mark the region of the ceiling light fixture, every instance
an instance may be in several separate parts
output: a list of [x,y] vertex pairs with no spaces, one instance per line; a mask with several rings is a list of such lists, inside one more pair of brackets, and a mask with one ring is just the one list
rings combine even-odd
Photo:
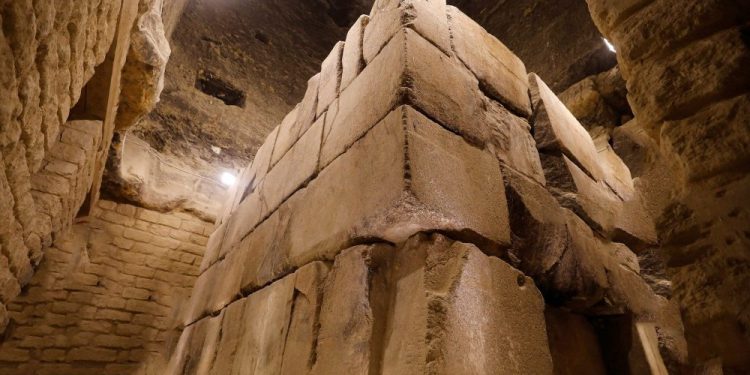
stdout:
[[616,50],[613,44],[605,38],[602,38],[604,42],[607,47],[611,52],[616,53]]
[[220,180],[222,184],[228,187],[229,187],[235,184],[236,180],[236,176],[228,172],[223,172],[220,177]]

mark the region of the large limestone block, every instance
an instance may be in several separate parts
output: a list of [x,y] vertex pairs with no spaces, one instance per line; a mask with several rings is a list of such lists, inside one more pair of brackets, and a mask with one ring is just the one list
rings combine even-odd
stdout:
[[165,371],[166,375],[206,374],[212,363],[213,355],[215,351],[222,322],[222,315],[215,317],[209,317],[202,319],[187,327],[183,331]]
[[525,66],[521,60],[502,43],[474,21],[455,7],[448,7],[448,18],[454,50],[457,56],[477,77],[481,86],[493,99],[498,100],[516,112],[526,117],[531,114],[531,106],[529,100],[527,75]]
[[628,167],[624,162],[615,152],[608,142],[604,142],[604,144],[598,147],[598,152],[601,162],[602,169],[604,173],[604,182],[623,200],[629,200],[634,199],[636,193],[630,171]]
[[549,188],[563,206],[572,210],[582,218],[593,228],[607,237],[614,227],[615,219],[622,211],[622,201],[602,182],[598,182],[592,179],[565,155],[558,156],[554,155],[542,154],[541,158]]
[[279,126],[279,130],[272,156],[271,162],[270,166],[274,166],[279,161],[298,139],[301,134],[299,129],[297,127],[297,122],[300,110],[301,104],[297,104],[284,118]]
[[258,185],[265,177],[270,168],[272,158],[277,138],[281,128],[278,126],[272,130],[258,150],[255,156],[248,172],[249,184],[245,190],[250,192],[255,191]]
[[369,265],[373,252],[391,250],[385,245],[376,245],[366,246],[362,245],[346,249],[336,259],[324,285],[320,317],[320,327],[317,346],[317,359],[312,374],[369,374],[373,358],[371,358],[374,343],[372,338],[374,319],[369,292],[371,270]]
[[286,199],[315,176],[317,172],[324,122],[324,118],[320,118],[308,129],[284,156],[268,173],[260,191],[262,216],[266,216],[272,212]]
[[370,21],[364,33],[363,50],[365,62],[371,63],[384,47],[403,27],[407,27],[415,31],[445,53],[449,54],[451,50],[450,35],[448,27],[445,0],[379,0],[374,3],[371,13]]
[[[286,230],[291,212],[288,205],[284,205],[261,224],[239,244],[236,251],[239,255],[240,262],[243,266],[243,274],[240,286],[242,290],[251,291],[261,287],[278,276],[288,271],[291,267],[289,260],[288,250],[282,247],[280,243],[287,234]],[[298,195],[291,199],[299,198]]]
[[[421,342],[427,355],[418,359],[425,362],[426,373],[450,374],[472,374],[485,373],[508,374],[552,374],[552,363],[548,347],[544,316],[544,300],[531,279],[497,258],[486,256],[473,245],[458,242],[450,243],[442,236],[436,235],[428,242],[416,245],[412,242],[403,252],[422,250],[425,254],[422,273],[424,293],[414,293],[411,288],[397,289],[393,312],[399,312],[399,303],[410,304],[409,299],[424,299],[425,318],[421,313],[402,315],[426,320],[409,322],[426,327],[426,342]],[[398,342],[398,336],[411,334],[408,330],[396,331],[400,326],[394,326],[389,343]],[[413,347],[386,347],[386,354],[395,349],[408,353]],[[407,356],[400,356],[403,364],[408,364],[412,360]],[[395,371],[394,373],[416,373]]]
[[507,224],[507,211],[498,163],[491,155],[464,142],[462,138],[442,128],[408,106],[403,106],[392,112],[366,135],[325,169],[309,184],[299,205],[293,209],[287,233],[282,239],[282,247],[288,249],[292,264],[303,264],[311,260],[336,251],[355,239],[382,238],[394,243],[401,242],[419,230],[444,230],[486,244],[490,249],[509,243],[509,230]]
[[426,40],[409,28],[399,30],[383,50],[342,93],[336,107],[329,110],[321,153],[321,166],[324,167],[349,147],[397,105],[405,102],[411,104],[445,127],[461,135],[474,143],[483,144],[491,135],[487,128],[488,114],[476,79],[454,60],[445,55]]
[[750,116],[750,94],[744,94],[709,106],[692,116],[681,120],[667,121],[662,125],[660,138],[666,149],[678,155],[680,163],[685,174],[689,180],[699,180],[722,172],[742,169],[750,163],[750,132],[747,128],[747,120]]
[[516,266],[528,275],[535,277],[545,274],[555,266],[569,245],[569,238],[565,225],[565,216],[564,211],[552,194],[539,184],[529,178],[517,173],[506,171],[503,176],[505,180],[509,210],[510,224],[513,238],[510,254],[518,263]]
[[295,274],[295,293],[292,313],[285,344],[281,373],[291,375],[310,374],[317,355],[316,350],[319,317],[321,308],[323,284],[329,271],[329,266],[322,262],[314,262],[300,268]]
[[342,73],[340,89],[342,91],[357,77],[365,66],[363,54],[363,47],[364,31],[369,21],[369,16],[365,15],[361,15],[347,33],[342,58]]
[[316,107],[316,118],[325,112],[330,104],[338,96],[341,83],[342,73],[342,57],[344,49],[344,42],[337,42],[329,54],[322,63],[321,68],[319,85],[318,90],[318,97]]
[[696,35],[706,35],[706,28],[711,29],[718,27],[725,28],[733,24],[737,25],[743,22],[742,18],[736,15],[743,15],[746,22],[750,13],[750,4],[743,2],[719,0],[688,0],[681,2],[680,7],[676,7],[669,1],[651,1],[651,5],[639,10],[634,17],[629,17],[607,35],[617,47],[617,52],[620,57],[619,61],[626,69],[633,64],[665,51],[671,51],[680,49]]
[[534,111],[533,119],[534,125],[534,136],[539,150],[543,152],[561,152],[577,164],[589,175],[597,181],[601,181],[605,176],[599,163],[598,154],[590,135],[550,89],[537,75],[532,73],[529,77],[530,92]]
[[226,229],[226,222],[216,227],[213,233],[209,236],[205,251],[200,265],[199,272],[203,272],[204,271],[218,260],[221,247]]
[[317,74],[308,80],[307,88],[301,103],[299,103],[296,115],[296,121],[291,122],[291,119],[285,124],[288,128],[283,131],[280,130],[280,134],[284,134],[280,139],[279,145],[274,150],[274,159],[279,160],[283,155],[316,120],[316,114],[319,88],[321,83],[321,74]]
[[513,114],[497,103],[488,99],[486,105],[488,109],[487,126],[489,133],[489,139],[488,146],[500,161],[504,169],[510,168],[531,178],[544,186],[546,182],[535,142],[531,132],[531,128],[527,121]]

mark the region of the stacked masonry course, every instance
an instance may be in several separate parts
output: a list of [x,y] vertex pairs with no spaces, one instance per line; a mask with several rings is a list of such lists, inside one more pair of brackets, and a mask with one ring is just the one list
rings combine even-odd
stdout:
[[0,350],[0,374],[133,374],[137,370],[146,368],[146,373],[162,373],[167,345],[173,341],[171,330],[175,325],[178,306],[185,301],[196,278],[208,237],[214,226],[183,213],[166,214],[109,201],[100,201],[90,222],[73,225],[70,231],[47,250],[44,259],[25,292],[8,305],[12,321]]
[[668,300],[656,295],[641,278],[636,253],[656,240],[653,227],[633,189],[628,170],[610,148],[597,151],[590,137],[538,76],[526,74],[524,64],[504,46],[458,10],[438,0],[390,1],[376,1],[370,16],[362,16],[321,65],[321,73],[311,78],[303,101],[273,130],[244,173],[211,237],[189,305],[182,311],[185,327],[168,367],[168,374],[287,373],[488,373],[549,374],[554,370],[575,373],[605,367],[590,320],[600,317],[627,317],[622,362],[633,371],[664,369],[659,350],[669,361],[685,361],[681,321]]
[[617,46],[619,66],[627,83],[628,98],[638,123],[660,150],[660,159],[672,162],[667,169],[645,185],[646,200],[659,202],[659,189],[671,183],[676,186],[657,221],[662,253],[666,259],[676,298],[682,307],[692,361],[707,362],[707,372],[750,373],[750,292],[750,229],[750,178],[747,171],[750,166],[750,75],[747,68],[750,64],[750,3],[746,1],[722,0],[687,0],[676,3],[665,0],[587,0],[594,21],[603,34]]
[[0,4],[0,125],[0,262],[6,267],[0,267],[2,284],[0,292],[0,332],[7,323],[7,306],[29,280],[41,257],[43,248],[51,245],[52,238],[68,225],[88,189],[94,152],[99,147],[101,132],[93,123],[67,122],[71,109],[81,96],[82,87],[94,74],[94,68],[103,62],[114,37],[121,1],[108,0],[78,4],[74,1],[46,2],[28,0],[0,1]]

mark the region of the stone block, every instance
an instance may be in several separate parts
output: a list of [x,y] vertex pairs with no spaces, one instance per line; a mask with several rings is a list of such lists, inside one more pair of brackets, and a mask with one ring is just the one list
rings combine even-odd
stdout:
[[[397,105],[405,102],[411,104],[443,126],[477,144],[484,144],[491,136],[486,124],[490,115],[486,111],[483,98],[476,79],[455,61],[442,53],[426,40],[409,28],[403,28],[398,31],[384,49],[342,93],[335,110],[331,108],[328,113],[321,156],[321,166],[324,167],[349,147]],[[436,75],[442,78],[435,80]]]
[[546,183],[535,141],[531,133],[531,128],[527,121],[513,114],[497,103],[486,99],[487,113],[487,128],[489,135],[488,146],[500,161],[504,169],[510,168],[531,178],[544,186]]
[[370,17],[370,21],[365,30],[363,42],[363,55],[367,64],[371,63],[384,47],[402,28],[407,27],[418,33],[432,44],[436,46],[445,54],[450,54],[451,50],[450,37],[447,21],[445,0],[379,0],[374,3]]
[[396,243],[401,242],[417,231],[428,230],[448,231],[485,245],[490,249],[508,244],[510,235],[507,223],[507,212],[498,162],[489,153],[473,147],[458,136],[447,131],[407,105],[392,112],[343,155],[328,166],[300,193],[305,195],[300,204],[293,208],[287,234],[282,237],[280,247],[288,250],[291,264],[303,264],[326,255],[330,256],[358,238],[381,238]]
[[481,373],[490,370],[505,374],[553,374],[552,362],[549,350],[544,317],[544,299],[532,280],[499,259],[485,256],[474,246],[461,243],[455,243],[443,253],[427,254],[427,290],[432,300],[427,303],[438,322],[437,326],[445,329],[443,335],[437,334],[433,337],[444,337],[433,342],[440,348],[433,355],[442,357],[442,361],[427,364],[439,373]]
[[272,155],[270,166],[274,166],[296,142],[301,135],[300,131],[297,127],[297,121],[301,105],[300,103],[286,115],[279,126],[278,134]]
[[550,153],[556,152],[564,154],[596,181],[600,181],[605,177],[598,160],[598,154],[590,135],[557,97],[537,75],[532,73],[529,77],[530,90],[533,109],[534,135],[539,151]]
[[331,102],[338,97],[339,91],[341,85],[342,71],[342,56],[344,49],[344,42],[337,42],[329,54],[322,63],[321,68],[319,85],[318,90],[318,97],[316,105],[316,118],[321,116],[328,108]]
[[347,33],[342,58],[342,71],[340,91],[343,91],[360,73],[365,66],[363,54],[363,47],[364,31],[369,21],[369,16],[365,15],[361,15]]
[[316,345],[318,341],[318,323],[324,282],[329,271],[329,266],[322,262],[314,262],[300,268],[295,274],[295,293],[292,312],[287,335],[285,340],[284,353],[282,361],[281,374],[293,375],[310,373],[312,365],[315,361],[316,353]]
[[228,220],[226,224],[226,233],[220,247],[218,257],[221,258],[228,252],[254,228],[260,222],[263,208],[263,204],[260,191],[262,188],[247,196],[238,206],[232,215]]
[[667,121],[662,125],[660,137],[662,143],[666,149],[676,154],[686,176],[690,180],[695,181],[727,171],[739,170],[750,163],[750,134],[747,130],[746,118],[750,118],[750,94],[743,94],[727,100],[720,101],[705,108],[694,115],[684,119]]
[[308,129],[284,156],[268,173],[260,190],[261,207],[262,211],[261,216],[265,217],[275,210],[285,200],[314,177],[317,172],[324,122],[324,118],[320,118]]
[[470,18],[455,7],[448,7],[448,17],[451,34],[451,39],[456,55],[475,75],[484,91],[494,99],[499,101],[522,116],[527,117],[531,115],[531,107],[529,102],[527,74],[524,63],[501,42]]
[[549,307],[545,310],[546,325],[549,341],[549,345],[555,369],[555,374],[564,375],[601,375],[607,373],[596,332],[593,326],[583,315],[573,314],[557,308]]
[[369,373],[374,320],[368,291],[370,269],[368,263],[371,251],[387,251],[388,247],[384,245],[365,246],[364,245],[347,249],[337,256],[324,286],[322,303],[320,313],[320,326],[318,336],[317,357],[312,374],[364,374]]
[[[750,54],[746,41],[746,31],[741,27],[727,29],[696,40],[687,47],[649,59],[647,63],[635,65],[629,69],[627,77],[628,98],[636,118],[650,125],[655,125],[665,120],[681,119],[693,115],[703,107],[719,99],[718,93],[743,93],[750,84],[750,75],[745,74],[746,67],[750,65]],[[696,80],[701,80],[701,85],[694,85]]]
[[605,237],[609,237],[614,228],[616,218],[621,214],[623,203],[603,182],[598,182],[592,179],[565,155],[557,156],[558,155],[540,154],[549,189],[559,201],[561,205],[571,210],[581,217],[593,228]]
[[[235,348],[226,348],[226,341],[223,336],[218,348],[219,353],[226,350],[235,354],[232,362],[231,371],[222,373],[232,373],[269,374],[278,373],[282,365],[285,342],[291,317],[295,282],[295,275],[290,275],[248,296],[245,300],[241,319],[236,320],[223,327],[224,335],[238,335]],[[216,368],[214,373],[221,374]]]
[[503,176],[505,180],[507,201],[509,209],[510,227],[513,234],[513,240],[510,252],[511,258],[517,261],[516,267],[522,270],[525,274],[536,277],[546,274],[556,265],[568,246],[568,236],[565,224],[564,211],[552,194],[537,182],[523,175],[510,171],[506,171]]
[[227,225],[225,222],[217,227],[215,231],[210,235],[200,266],[199,272],[203,272],[210,266],[215,263],[219,256],[220,251],[222,244]]
[[[272,159],[274,163],[281,159],[284,154],[288,151],[307,130],[313,123],[316,119],[316,114],[319,88],[321,81],[321,74],[317,74],[308,80],[307,88],[302,101],[284,119],[282,123],[278,128],[277,146],[272,146],[273,151],[267,151],[273,153]],[[262,175],[256,175],[256,181],[260,181],[265,175],[265,170]],[[256,160],[261,153],[256,154]]]
[[602,166],[604,181],[621,199],[625,201],[634,199],[636,194],[631,174],[628,167],[609,144],[606,143],[598,148],[598,154],[601,161],[600,165]]

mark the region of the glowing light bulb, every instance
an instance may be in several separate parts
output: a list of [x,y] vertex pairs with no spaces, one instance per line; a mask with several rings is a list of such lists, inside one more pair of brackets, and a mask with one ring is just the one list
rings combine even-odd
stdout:
[[607,47],[611,52],[616,53],[616,50],[613,44],[605,38],[602,38],[604,42]]
[[223,172],[220,177],[220,180],[222,184],[228,187],[229,187],[235,184],[236,180],[236,176],[228,172]]

